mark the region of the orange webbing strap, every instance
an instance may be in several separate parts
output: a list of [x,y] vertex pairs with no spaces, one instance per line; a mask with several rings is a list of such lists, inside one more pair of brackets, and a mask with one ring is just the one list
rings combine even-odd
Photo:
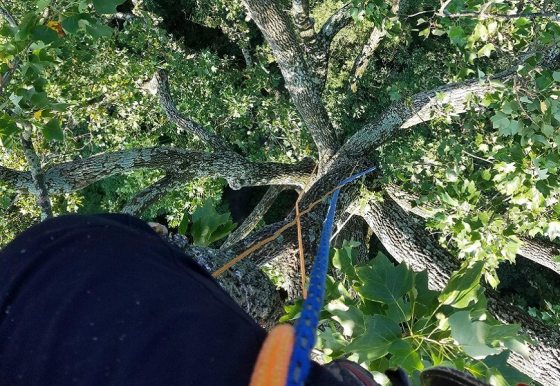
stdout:
[[251,379],[250,386],[285,386],[287,382],[288,370],[289,365],[294,343],[295,334],[293,326],[287,324],[283,324],[275,327],[270,331],[261,349],[255,365]]

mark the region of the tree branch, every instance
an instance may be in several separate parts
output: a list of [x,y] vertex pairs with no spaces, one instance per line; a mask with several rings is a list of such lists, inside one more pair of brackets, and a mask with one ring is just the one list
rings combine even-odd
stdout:
[[446,11],[440,16],[451,18],[459,18],[468,17],[477,18],[481,20],[491,19],[504,20],[509,20],[521,18],[533,19],[540,18],[548,18],[554,21],[560,20],[560,14],[552,12],[541,12],[521,14],[490,14],[482,12],[469,12],[449,13]]
[[45,220],[53,216],[52,207],[45,182],[45,178],[42,170],[41,163],[33,145],[31,137],[31,132],[30,128],[25,128],[21,135],[21,141],[24,155],[30,170],[31,178],[33,182],[33,189],[31,189],[31,193],[35,195],[39,207],[41,211],[41,220]]
[[[322,71],[323,67],[321,61],[323,56],[322,47],[315,31],[313,18],[309,17],[309,4],[308,0],[292,0],[292,10],[293,18],[303,44],[304,52],[305,50],[307,64],[313,78],[317,80],[323,80],[325,75]],[[322,85],[318,85],[318,90],[322,90]]]
[[[357,83],[365,72],[369,63],[370,59],[379,46],[383,38],[387,35],[387,31],[384,26],[380,27],[375,26],[372,31],[366,43],[363,47],[360,53],[355,59],[351,73],[349,83],[351,91],[356,93],[357,87]],[[400,4],[405,0],[393,0],[391,11],[396,15],[399,13]],[[391,18],[395,19],[396,17]]]
[[271,186],[247,218],[243,222],[242,224],[235,229],[221,246],[220,249],[224,250],[228,249],[235,244],[246,237],[255,227],[276,200],[277,196],[286,188],[282,186]]
[[[0,82],[0,95],[2,94],[9,83],[13,75],[21,63],[21,59],[19,57],[15,57],[9,64],[9,68],[2,76]],[[0,14],[8,23],[12,28],[17,28],[18,24],[13,16],[4,6],[0,6]],[[29,49],[27,48],[24,50],[26,51]]]
[[[560,246],[549,241],[533,239],[521,236],[520,237],[523,243],[517,254],[522,257],[532,261],[537,264],[551,270],[560,275],[560,263],[556,262],[554,257],[560,254]],[[384,188],[387,193],[402,209],[423,219],[427,219],[431,217],[429,209],[413,205],[417,197],[400,189],[397,185],[390,184]]]
[[352,7],[352,3],[348,3],[341,8],[330,17],[323,25],[316,38],[318,46],[315,57],[316,69],[316,73],[319,80],[319,89],[322,93],[327,78],[328,70],[328,65],[330,57],[330,50],[331,44],[336,34],[350,23],[352,19],[349,12]]
[[[246,259],[218,278],[217,281],[242,309],[250,315],[261,326],[268,330],[275,326],[283,311],[282,300],[276,288],[253,262]],[[180,235],[170,235],[169,241],[180,249],[202,266],[210,273],[222,265],[233,257],[230,251],[226,251],[189,245],[187,239]]]
[[231,150],[228,144],[215,134],[204,128],[194,121],[182,115],[178,110],[171,96],[169,88],[168,77],[165,71],[159,70],[154,74],[153,83],[155,86],[155,91],[159,97],[161,105],[169,120],[177,125],[182,130],[194,134],[201,140],[210,146],[215,150],[222,151],[226,151]]
[[[230,152],[224,153],[207,153],[167,147],[153,148],[133,149],[101,154],[84,159],[80,159],[55,165],[45,171],[45,180],[49,193],[69,193],[83,188],[95,182],[113,175],[125,173],[140,169],[154,169],[176,174],[192,173],[192,178],[208,177],[213,178],[224,178],[234,190],[246,186],[277,185],[286,185],[304,187],[311,176],[315,163],[310,159],[306,159],[296,164],[268,163],[259,163],[251,162]],[[33,190],[33,184],[30,174],[6,168],[0,166],[0,179],[18,189]]]
[[319,33],[324,45],[328,48],[334,38],[338,32],[344,28],[351,22],[352,18],[349,11],[352,7],[352,3],[348,3],[341,8],[330,17],[323,25]]
[[[386,197],[383,203],[370,200],[363,209],[356,204],[354,213],[361,215],[366,221],[391,255],[400,262],[404,261],[415,270],[428,270],[430,289],[442,290],[447,283],[453,271],[457,269],[458,265],[454,258],[427,234],[423,226],[415,221],[390,198]],[[519,370],[525,373],[535,380],[547,386],[555,386],[555,379],[560,379],[560,333],[556,330],[531,317],[522,310],[501,300],[494,291],[487,290],[488,306],[490,312],[500,321],[520,324],[524,333],[530,336],[535,342],[530,348],[530,357],[526,359],[513,352],[510,356],[508,362]]]
[[442,86],[429,91],[416,94],[408,101],[401,101],[393,103],[388,109],[372,122],[366,124],[343,145],[339,152],[348,157],[363,156],[391,139],[402,129],[409,128],[423,122],[429,121],[436,117],[437,108],[445,105],[452,107],[451,112],[446,111],[445,115],[460,114],[466,111],[466,101],[474,95],[481,96],[498,88],[500,83],[492,82],[480,82],[476,79],[465,82]]
[[244,0],[248,11],[269,44],[280,68],[293,102],[311,135],[318,149],[321,164],[333,156],[339,146],[336,137],[335,132],[324,105],[317,87],[318,81],[311,77],[302,51],[297,41],[292,23],[286,12],[282,10],[277,2],[264,0]]
[[[339,151],[337,157],[341,155],[347,157],[363,156],[393,138],[400,130],[412,127],[420,123],[430,121],[439,115],[441,106],[451,107],[451,111],[444,111],[447,116],[453,114],[458,115],[466,111],[466,102],[474,96],[481,98],[487,93],[495,91],[516,74],[515,68],[511,68],[498,74],[489,80],[483,82],[473,79],[464,82],[441,86],[429,91],[421,92],[414,95],[408,100],[393,103],[388,109],[372,122],[366,124],[356,133],[346,141]],[[558,65],[560,58],[560,50],[556,46],[544,52],[541,64],[542,68],[549,68]],[[523,56],[530,56],[530,53]]]
[[2,5],[0,5],[0,15],[7,21],[10,26],[16,28],[18,27],[18,23],[17,22],[11,13]]
[[185,183],[186,177],[173,174],[168,174],[135,195],[124,207],[121,212],[132,215],[138,216],[144,212],[147,208],[160,199],[167,193],[175,189]]

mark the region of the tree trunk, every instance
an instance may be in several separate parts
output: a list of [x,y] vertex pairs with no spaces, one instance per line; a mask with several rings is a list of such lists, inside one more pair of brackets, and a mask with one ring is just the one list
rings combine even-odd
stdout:
[[[217,279],[222,288],[235,300],[237,304],[255,320],[259,325],[268,330],[275,326],[283,311],[283,303],[279,293],[271,282],[251,260],[247,259],[226,272]],[[177,234],[169,236],[169,241],[187,254],[211,273],[233,257],[231,253],[209,248],[196,247],[189,244],[185,237]]]

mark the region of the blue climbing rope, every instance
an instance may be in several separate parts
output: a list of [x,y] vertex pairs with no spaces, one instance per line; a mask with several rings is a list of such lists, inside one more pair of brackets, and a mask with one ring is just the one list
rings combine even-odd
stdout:
[[343,186],[377,169],[372,167],[343,180],[337,185],[337,189],[332,194],[320,238],[319,245],[310,276],[308,291],[308,296],[304,302],[300,317],[295,326],[295,341],[289,367],[287,385],[292,386],[302,386],[306,380],[310,367],[310,355],[315,343],[315,335],[318,325],[320,312],[323,305],[330,247],[330,242],[336,209],[336,206],[340,191]]

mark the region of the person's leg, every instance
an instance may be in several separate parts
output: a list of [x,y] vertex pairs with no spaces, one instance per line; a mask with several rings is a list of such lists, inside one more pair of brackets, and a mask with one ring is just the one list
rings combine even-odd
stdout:
[[[147,224],[130,216],[118,215],[68,216],[46,221],[27,230],[0,252],[0,383],[8,385],[213,385],[248,385],[253,366],[266,333],[250,319],[216,283],[206,271],[154,233]],[[338,384],[325,369],[314,364],[310,384]]]

